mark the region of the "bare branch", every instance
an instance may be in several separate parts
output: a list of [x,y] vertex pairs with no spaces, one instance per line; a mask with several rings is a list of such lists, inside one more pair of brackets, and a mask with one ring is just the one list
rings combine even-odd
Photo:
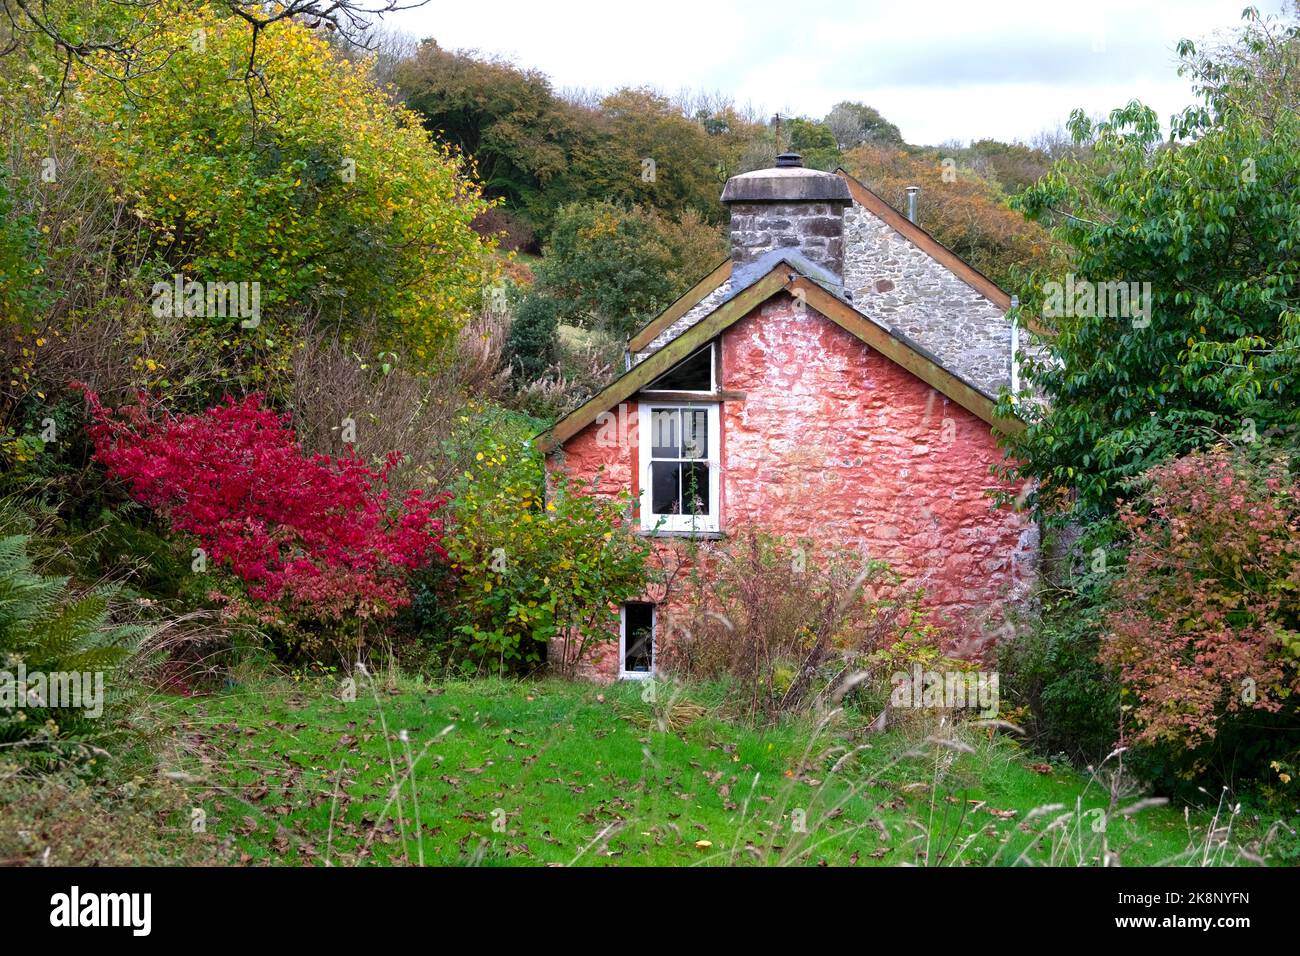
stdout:
[[[9,55],[23,46],[25,40],[53,44],[62,66],[62,77],[51,108],[56,107],[64,95],[74,64],[79,64],[126,87],[136,78],[160,69],[176,50],[163,50],[156,44],[165,24],[144,15],[160,6],[160,0],[117,0],[118,5],[140,12],[136,23],[117,37],[93,37],[67,25],[46,0],[0,0],[0,24],[9,35],[0,39],[0,56]],[[391,13],[421,7],[429,0],[290,0],[274,5],[257,0],[220,0],[227,10],[247,24],[252,32],[251,53],[242,78],[256,117],[256,85],[266,95],[266,80],[255,61],[260,32],[271,25],[293,20],[312,29],[326,29],[354,48],[370,51],[376,46],[371,34],[378,20]]]

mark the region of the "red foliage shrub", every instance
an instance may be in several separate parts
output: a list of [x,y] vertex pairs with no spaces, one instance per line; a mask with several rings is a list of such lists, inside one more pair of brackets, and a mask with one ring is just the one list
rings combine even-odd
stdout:
[[399,508],[389,507],[388,475],[401,456],[392,452],[380,470],[372,470],[358,457],[305,456],[286,417],[263,407],[257,394],[240,401],[230,398],[204,414],[176,418],[145,400],[113,412],[86,389],[92,420],[88,430],[96,455],[111,477],[124,481],[132,498],[164,515],[174,531],[194,536],[212,561],[240,578],[255,601],[278,602],[321,619],[389,616],[411,600],[402,572],[447,556],[440,542],[444,525],[437,515],[447,496],[425,497],[421,490],[410,491]]
[[1119,669],[1126,692],[1137,697],[1131,713],[1140,725],[1139,742],[1170,741],[1192,748],[1213,740],[1228,716],[1251,710],[1277,713],[1289,696],[1299,691],[1300,627],[1300,490],[1284,456],[1250,455],[1219,447],[1171,461],[1148,472],[1152,484],[1145,497],[1119,512],[1132,542],[1126,569],[1113,587],[1114,608],[1107,616],[1100,660]]

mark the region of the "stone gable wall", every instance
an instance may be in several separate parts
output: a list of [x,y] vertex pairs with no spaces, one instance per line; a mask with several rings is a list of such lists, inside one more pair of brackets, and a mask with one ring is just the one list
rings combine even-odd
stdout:
[[729,278],[721,283],[717,289],[710,293],[662,332],[642,351],[632,356],[632,365],[638,364],[711,313],[727,296],[732,285]]
[[1010,323],[998,307],[872,213],[855,203],[845,214],[845,243],[844,272],[845,288],[853,294],[853,305],[865,314],[912,339],[935,355],[941,363],[994,397],[1010,380]]

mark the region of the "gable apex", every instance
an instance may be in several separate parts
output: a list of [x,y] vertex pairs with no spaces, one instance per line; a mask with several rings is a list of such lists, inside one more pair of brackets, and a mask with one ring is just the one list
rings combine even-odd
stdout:
[[1004,310],[1011,308],[1010,295],[993,281],[942,243],[926,230],[899,211],[840,166],[834,174],[843,180],[855,203],[875,216],[995,305]]
[[945,366],[927,349],[859,311],[836,289],[802,272],[809,264],[786,250],[772,257],[775,264],[759,277],[743,276],[747,283],[731,292],[702,318],[630,369],[583,405],[561,418],[552,428],[538,436],[541,448],[548,453],[596,420],[599,415],[617,406],[675,367],[721,333],[780,292],[789,293],[981,419],[1002,431],[1020,431],[1024,423],[999,418],[994,412],[995,397]]
[[771,251],[743,266],[734,266],[731,275],[730,287],[723,295],[720,304],[724,304],[755,284],[768,274],[784,266],[815,282],[838,296],[843,297],[843,281],[839,276],[790,248],[779,248]]

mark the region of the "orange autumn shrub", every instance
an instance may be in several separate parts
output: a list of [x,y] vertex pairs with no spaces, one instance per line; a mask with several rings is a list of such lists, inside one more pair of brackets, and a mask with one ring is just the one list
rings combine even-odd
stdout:
[[1150,490],[1119,512],[1132,540],[1126,568],[1112,588],[1113,608],[1107,615],[1099,659],[1118,670],[1138,742],[1194,750],[1224,743],[1220,738],[1230,731],[1235,743],[1262,755],[1272,746],[1274,758],[1285,756],[1286,745],[1266,739],[1295,713],[1300,678],[1300,488],[1288,456],[1272,450],[1246,452],[1222,446],[1177,458],[1149,471]]

